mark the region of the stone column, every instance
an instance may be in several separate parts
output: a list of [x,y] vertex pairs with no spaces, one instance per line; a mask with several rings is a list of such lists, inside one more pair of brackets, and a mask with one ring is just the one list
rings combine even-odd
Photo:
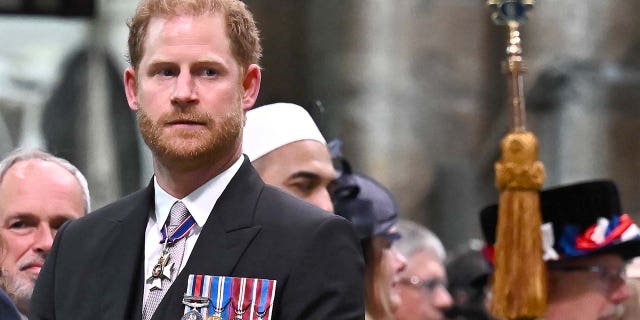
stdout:
[[411,1],[393,2],[379,1],[312,1],[309,7],[312,72],[311,90],[322,98],[329,115],[327,123],[328,132],[345,140],[345,153],[354,163],[355,168],[372,176],[388,186],[400,202],[401,216],[424,223],[436,231],[448,245],[462,242],[468,237],[479,234],[476,217],[479,205],[475,195],[474,152],[479,142],[477,138],[484,74],[484,21],[488,19],[483,4],[464,0],[440,1]]

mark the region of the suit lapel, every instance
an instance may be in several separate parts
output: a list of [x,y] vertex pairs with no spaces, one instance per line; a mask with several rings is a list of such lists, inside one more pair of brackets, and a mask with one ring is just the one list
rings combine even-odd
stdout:
[[128,209],[118,212],[114,212],[114,219],[110,228],[109,236],[104,239],[104,248],[107,248],[104,254],[102,264],[104,266],[102,275],[103,291],[101,313],[103,319],[141,319],[144,275],[143,267],[144,251],[144,235],[149,213],[153,207],[153,183],[148,187],[131,196],[123,207]]
[[186,290],[188,275],[193,274],[222,275],[231,275],[242,254],[260,230],[260,226],[253,226],[254,209],[258,198],[264,184],[246,157],[241,167],[218,200],[202,230],[186,265],[166,294],[152,319],[178,319],[183,315],[184,307],[180,302]]

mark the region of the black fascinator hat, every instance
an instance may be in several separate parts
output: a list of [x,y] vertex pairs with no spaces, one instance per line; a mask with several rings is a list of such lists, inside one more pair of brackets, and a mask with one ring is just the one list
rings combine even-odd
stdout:
[[361,240],[377,236],[385,236],[393,240],[398,238],[400,234],[389,231],[398,220],[398,208],[394,198],[390,191],[372,178],[362,174],[354,173],[349,163],[342,155],[340,151],[340,140],[335,140],[329,143],[329,148],[337,171],[339,175],[330,191],[336,214],[344,217],[353,223]]

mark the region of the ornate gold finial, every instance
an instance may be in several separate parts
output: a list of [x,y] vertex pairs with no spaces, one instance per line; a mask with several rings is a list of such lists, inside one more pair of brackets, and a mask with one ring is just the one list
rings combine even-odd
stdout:
[[496,184],[499,190],[515,189],[528,190],[539,190],[542,186],[545,176],[543,163],[537,160],[538,147],[536,137],[530,132],[524,131],[522,132],[514,132],[504,137],[501,143],[502,157],[495,165],[496,179]]
[[535,0],[487,0],[487,4],[494,11],[491,15],[493,21],[499,25],[507,25],[509,29],[509,34],[508,45],[506,49],[507,59],[503,65],[508,75],[509,94],[512,106],[511,126],[514,131],[524,131],[526,128],[526,123],[525,102],[523,94],[523,82],[522,75],[527,72],[527,68],[522,57],[522,41],[519,26],[527,20],[527,14],[533,7]]
[[526,21],[527,17],[527,12],[532,9],[533,5],[535,4],[535,0],[487,0],[486,2],[489,7],[495,11],[491,16],[493,20],[496,24],[501,25],[512,23],[522,23]]
[[509,37],[506,52],[507,58],[503,66],[507,77],[509,102],[511,106],[511,131],[503,138],[501,146],[501,158],[495,165],[497,187],[500,191],[498,221],[495,249],[495,264],[492,290],[491,311],[494,316],[500,319],[530,319],[543,317],[546,310],[547,291],[546,286],[546,267],[542,258],[542,241],[540,232],[541,218],[539,195],[545,176],[543,164],[538,159],[538,144],[534,134],[526,130],[525,107],[523,78],[526,68],[522,54],[522,42],[519,25],[527,20],[527,12],[532,9],[535,0],[487,0],[487,4],[493,9],[492,18],[497,25],[507,25],[509,29]]

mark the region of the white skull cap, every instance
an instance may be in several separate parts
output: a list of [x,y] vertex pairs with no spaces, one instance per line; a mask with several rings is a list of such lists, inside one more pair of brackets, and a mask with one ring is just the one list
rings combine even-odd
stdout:
[[243,133],[243,153],[247,155],[251,162],[280,147],[293,142],[304,140],[314,140],[326,145],[326,141],[308,112],[303,108],[295,104],[287,103],[275,103],[255,108],[246,112],[246,121]]

